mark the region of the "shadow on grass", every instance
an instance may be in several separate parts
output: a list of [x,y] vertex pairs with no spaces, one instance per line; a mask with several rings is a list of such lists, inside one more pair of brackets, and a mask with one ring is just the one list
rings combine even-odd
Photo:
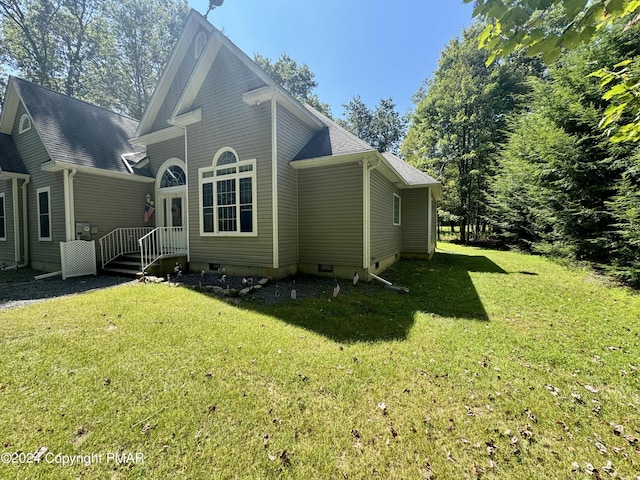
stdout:
[[[470,272],[506,274],[504,270],[486,257],[439,253],[431,260],[401,260],[384,272],[383,277],[395,285],[409,288],[410,293],[404,294],[389,290],[377,282],[360,283],[356,286],[346,281],[341,281],[341,291],[337,298],[333,298],[334,279],[316,279],[316,282],[325,282],[320,287],[321,294],[308,298],[291,300],[286,280],[268,288],[261,295],[242,302],[240,307],[275,317],[287,323],[313,331],[341,343],[389,341],[406,339],[415,322],[416,313],[421,312],[437,316],[479,321],[489,321],[488,316],[471,279]],[[264,296],[273,294],[275,288],[282,288],[282,295],[278,295],[278,302]],[[295,285],[300,289],[304,289],[304,282],[298,281]]]

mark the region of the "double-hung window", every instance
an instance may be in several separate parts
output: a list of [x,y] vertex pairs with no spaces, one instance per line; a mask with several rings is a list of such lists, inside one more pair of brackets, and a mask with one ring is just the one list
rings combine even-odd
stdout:
[[393,196],[393,225],[397,226],[401,225],[401,197],[398,195],[394,193]]
[[5,200],[5,194],[3,191],[0,195],[0,240],[6,240],[6,223]]
[[50,187],[45,187],[37,190],[38,225],[39,239],[41,241],[52,241],[51,232],[51,224],[50,201]]
[[214,159],[213,166],[199,169],[200,207],[200,232],[202,236],[219,235],[251,236],[257,234],[256,215],[256,160],[239,161],[236,152],[230,149],[222,149]]

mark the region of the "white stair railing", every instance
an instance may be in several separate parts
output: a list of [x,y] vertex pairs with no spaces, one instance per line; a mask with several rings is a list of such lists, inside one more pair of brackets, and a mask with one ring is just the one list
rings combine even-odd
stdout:
[[139,246],[138,240],[153,230],[153,227],[137,227],[133,228],[119,228],[114,230],[105,236],[99,239],[99,243],[100,247],[102,268],[110,262],[122,255],[128,253],[139,252]]
[[161,258],[168,256],[183,254],[187,254],[187,245],[186,230],[182,227],[159,227],[149,232],[138,240],[141,258],[141,271],[144,273],[148,267]]

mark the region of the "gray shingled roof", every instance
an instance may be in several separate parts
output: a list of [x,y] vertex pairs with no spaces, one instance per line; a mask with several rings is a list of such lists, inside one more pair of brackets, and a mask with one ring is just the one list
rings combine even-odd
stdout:
[[[304,106],[321,121],[326,127],[315,135],[300,151],[294,158],[293,161],[333,156],[337,156],[368,152],[375,152],[376,150],[368,144],[327,117],[308,105]],[[381,154],[397,174],[408,186],[431,185],[439,185],[438,181],[389,152]]]
[[427,185],[435,185],[440,183],[437,180],[418,169],[391,153],[387,152],[382,154],[384,157],[408,186]]
[[308,105],[303,105],[326,126],[325,128],[316,134],[298,153],[292,161],[332,156],[337,156],[363,152],[371,152],[375,150],[368,144],[343,128],[327,117]]
[[[33,122],[54,162],[61,162],[131,175],[122,159],[120,155],[136,151],[127,141],[135,135],[138,121],[36,85],[13,76],[11,80],[27,109]],[[136,171],[137,176],[142,174]]]
[[28,172],[16,148],[12,138],[10,135],[0,133],[0,172],[7,172],[28,175]]

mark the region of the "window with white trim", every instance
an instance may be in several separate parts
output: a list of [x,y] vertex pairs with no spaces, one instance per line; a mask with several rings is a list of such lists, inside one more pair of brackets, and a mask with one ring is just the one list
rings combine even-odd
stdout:
[[19,134],[21,134],[31,130],[32,126],[30,117],[25,113],[26,114],[23,114],[20,120],[19,127]]
[[0,240],[5,241],[6,239],[6,224],[5,201],[5,194],[3,191],[0,195]]
[[401,197],[398,195],[394,193],[393,196],[393,225],[397,225],[397,226],[401,225]]
[[219,151],[215,156],[212,167],[199,169],[200,215],[200,232],[201,236],[220,235],[247,236],[257,235],[256,178],[256,159],[240,161],[236,152],[228,147]]
[[50,187],[45,187],[37,189],[37,199],[38,221],[38,232],[40,241],[52,241],[51,230]]

